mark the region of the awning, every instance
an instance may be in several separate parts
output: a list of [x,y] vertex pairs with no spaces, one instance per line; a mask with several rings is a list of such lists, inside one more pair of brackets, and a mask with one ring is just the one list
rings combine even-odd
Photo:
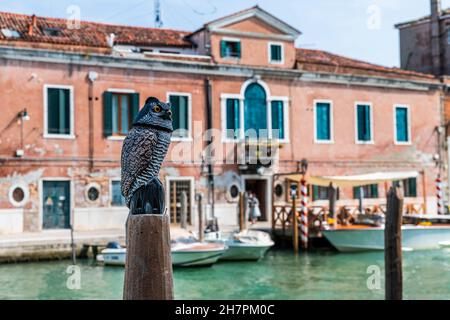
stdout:
[[[401,180],[418,177],[419,173],[416,171],[408,171],[404,172],[379,172],[357,175],[335,176],[307,176],[307,182],[310,184],[322,186],[329,186],[332,182],[334,186],[341,187],[348,187],[361,186]],[[284,177],[293,180],[298,181],[302,178],[302,174],[291,174]]]

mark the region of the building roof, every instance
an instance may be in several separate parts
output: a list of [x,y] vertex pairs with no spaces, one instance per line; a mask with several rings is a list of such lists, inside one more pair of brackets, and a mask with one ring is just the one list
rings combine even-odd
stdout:
[[241,10],[233,13],[205,23],[203,27],[193,32],[193,34],[198,32],[206,28],[225,25],[238,21],[240,19],[244,19],[255,16],[258,17],[265,22],[287,33],[297,36],[301,34],[301,31],[286,23],[270,13],[264,10],[257,5],[243,10]]
[[381,76],[384,77],[401,78],[432,79],[436,78],[432,75],[426,74],[396,68],[386,67],[330,53],[325,51],[309,49],[297,48],[296,53],[297,69],[309,71],[361,75]]
[[[431,15],[427,15],[422,17],[408,21],[399,23],[395,25],[396,26],[394,27],[399,29],[407,26],[414,25],[418,24],[419,23],[425,22],[431,19]],[[440,18],[447,17],[450,13],[450,8],[449,8],[441,10]]]
[[[0,12],[0,40],[10,40],[55,44],[59,44],[94,47],[108,47],[107,37],[113,33],[115,36],[114,43],[147,46],[157,46],[192,47],[193,45],[186,37],[190,32],[167,29],[159,29],[118,25],[84,21],[80,21],[80,28],[70,29],[67,24],[69,22],[65,19],[42,17],[36,17],[33,26],[33,16],[13,13]],[[10,34],[15,32],[18,32],[18,38]],[[3,29],[10,30],[4,32]]]

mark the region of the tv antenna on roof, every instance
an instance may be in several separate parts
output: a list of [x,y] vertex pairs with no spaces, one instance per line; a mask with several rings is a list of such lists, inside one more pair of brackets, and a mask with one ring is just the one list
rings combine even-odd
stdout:
[[161,7],[160,0],[154,0],[154,6],[155,24],[155,28],[161,28],[163,24],[161,14]]

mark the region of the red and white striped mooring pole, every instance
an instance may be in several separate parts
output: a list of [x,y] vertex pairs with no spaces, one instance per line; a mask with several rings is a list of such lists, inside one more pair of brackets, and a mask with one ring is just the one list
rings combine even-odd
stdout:
[[301,184],[301,206],[300,210],[301,224],[301,242],[303,250],[308,248],[308,219],[307,198],[307,191],[306,180],[302,177]]
[[437,207],[437,211],[439,215],[444,215],[445,213],[443,199],[442,185],[442,181],[440,175],[439,173],[435,181],[436,183],[436,187]]

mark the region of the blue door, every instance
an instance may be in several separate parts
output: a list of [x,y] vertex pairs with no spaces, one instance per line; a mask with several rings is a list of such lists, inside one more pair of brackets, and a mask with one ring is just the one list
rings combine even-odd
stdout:
[[43,229],[63,229],[70,228],[70,181],[43,181]]

